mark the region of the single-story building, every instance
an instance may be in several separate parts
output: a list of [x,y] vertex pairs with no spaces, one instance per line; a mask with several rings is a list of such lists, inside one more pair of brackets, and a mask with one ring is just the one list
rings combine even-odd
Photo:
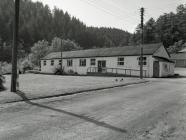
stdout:
[[184,49],[183,49],[180,51],[176,53],[171,54],[171,58],[175,63],[175,67],[186,67],[186,48]]
[[[75,73],[81,75],[85,75],[93,73],[102,74],[115,74],[129,76],[140,76],[140,53],[141,47],[137,46],[127,46],[125,47],[104,48],[72,51],[61,52],[54,52],[49,54],[40,60],[41,62],[41,72],[46,73],[55,73],[57,69],[62,68],[65,73]],[[143,45],[143,75],[146,77],[164,77],[174,75],[174,62],[170,60],[170,56],[165,47],[161,44],[149,44],[147,45]]]

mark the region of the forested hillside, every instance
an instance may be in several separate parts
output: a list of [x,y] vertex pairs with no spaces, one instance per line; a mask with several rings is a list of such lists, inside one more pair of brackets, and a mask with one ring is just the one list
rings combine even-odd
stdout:
[[[20,37],[19,42],[19,57],[23,57],[27,55],[37,48],[38,45],[40,49],[46,47],[53,45],[57,37],[62,39],[64,44],[66,44],[66,50],[75,49],[85,49],[103,47],[113,47],[131,45],[136,45],[140,44],[140,26],[138,26],[133,34],[119,29],[113,28],[104,28],[88,27],[82,22],[78,19],[65,12],[61,9],[56,8],[50,9],[48,5],[45,5],[40,2],[33,2],[30,0],[21,0],[20,9],[20,29],[19,33]],[[172,51],[178,50],[185,45],[186,37],[186,5],[181,5],[177,8],[177,12],[175,13],[170,12],[162,15],[156,20],[152,18],[148,20],[145,24],[144,29],[144,43],[157,43],[162,42],[167,47],[171,46],[175,44],[176,48],[172,47]],[[0,0],[0,61],[6,61],[10,62],[11,58],[11,52],[13,28],[14,4],[14,0]],[[54,48],[53,46],[49,48]]]
[[[45,40],[51,42],[54,37],[59,37],[63,39],[69,39],[74,41],[78,44],[84,49],[96,47],[107,47],[123,45],[128,45],[129,40],[130,36],[130,33],[118,29],[108,28],[100,28],[88,27],[76,18],[69,15],[69,13],[65,12],[61,9],[55,8],[51,10],[48,6],[43,4],[39,2],[33,2],[30,0],[21,0],[20,9],[20,39],[19,41],[21,45],[20,49],[27,52],[30,52],[33,45],[40,40]],[[0,0],[0,41],[1,51],[7,52],[6,59],[5,56],[1,59],[7,60],[10,56],[11,44],[12,40],[13,24],[13,16],[14,0]],[[2,46],[4,42],[4,47]]]
[[[144,30],[144,44],[161,42],[168,48],[170,46],[174,45],[174,46],[178,47],[177,49],[182,46],[182,47],[186,46],[185,41],[186,43],[186,5],[181,5],[177,7],[176,12],[176,13],[171,12],[169,13],[165,13],[162,15],[156,20],[155,20],[152,18],[151,18],[145,23]],[[138,44],[140,41],[140,27],[139,25],[136,29],[136,31],[133,35],[130,41],[133,44]]]

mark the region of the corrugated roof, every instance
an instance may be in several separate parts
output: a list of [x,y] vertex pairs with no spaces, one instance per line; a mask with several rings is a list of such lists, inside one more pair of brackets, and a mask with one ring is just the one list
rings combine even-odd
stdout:
[[171,59],[173,60],[182,59],[186,59],[186,52],[182,52],[184,53],[177,53],[171,54]]
[[[100,57],[117,56],[131,56],[140,55],[140,47],[138,46],[126,46],[124,47],[120,47],[108,48],[90,49],[86,50],[70,51],[63,52],[62,55],[63,58],[77,58],[94,57]],[[152,55],[156,50],[162,46],[162,44],[160,43],[158,44],[153,44],[143,45],[143,54],[146,55]],[[54,52],[49,54],[43,58],[41,59],[54,59],[61,58],[61,53],[59,52]]]

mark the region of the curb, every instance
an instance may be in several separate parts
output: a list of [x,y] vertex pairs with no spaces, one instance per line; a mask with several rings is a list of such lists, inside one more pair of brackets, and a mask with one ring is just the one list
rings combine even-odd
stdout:
[[[115,85],[102,87],[89,89],[78,90],[73,92],[68,92],[60,94],[55,95],[51,95],[40,97],[27,98],[25,97],[26,98],[19,97],[23,99],[18,100],[3,102],[5,103],[0,103],[1,104],[5,104],[14,103],[26,101],[38,100],[42,99],[51,98],[60,97],[73,95],[82,93],[86,92],[97,91],[101,90],[114,88],[119,87],[129,86],[130,85],[141,84],[149,82],[150,81],[141,81],[137,82],[127,83],[125,84]],[[20,92],[21,94],[21,91]]]

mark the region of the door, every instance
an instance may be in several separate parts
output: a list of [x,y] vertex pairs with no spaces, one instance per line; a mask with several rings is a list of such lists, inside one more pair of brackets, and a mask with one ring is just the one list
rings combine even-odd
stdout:
[[98,72],[101,73],[102,73],[104,69],[106,66],[106,61],[104,60],[100,60],[102,61],[98,61]]
[[159,78],[159,69],[160,71],[159,66],[159,61],[154,61],[153,64],[153,77],[157,78],[158,76]]

